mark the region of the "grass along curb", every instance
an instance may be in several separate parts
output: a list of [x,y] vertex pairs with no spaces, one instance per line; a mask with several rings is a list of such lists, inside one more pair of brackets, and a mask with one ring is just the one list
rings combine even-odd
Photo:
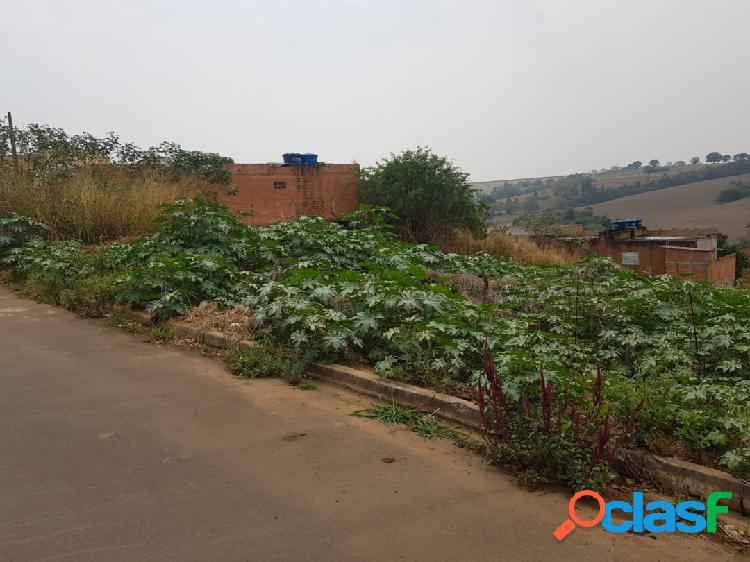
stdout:
[[474,429],[481,430],[482,422],[478,406],[465,400],[405,383],[385,379],[369,372],[337,364],[312,363],[311,368],[312,374],[317,378],[387,402],[394,402],[402,406],[431,412],[436,416]]
[[[401,382],[385,379],[367,371],[337,364],[312,363],[310,367],[312,375],[316,378],[380,400],[433,413],[436,417],[477,430],[482,430],[482,421],[478,406],[471,402],[445,394]],[[750,484],[728,473],[672,457],[662,457],[638,450],[627,450],[626,461],[630,469],[670,491],[702,498],[712,491],[731,491],[734,497],[728,504],[731,510],[746,516],[750,515]],[[173,331],[210,347],[225,349],[235,346],[247,348],[255,347],[257,343],[251,340],[236,341],[215,330],[201,331],[179,321],[171,320],[168,325]],[[113,310],[131,315],[135,320],[145,325],[152,325],[152,315],[123,305],[112,305]]]

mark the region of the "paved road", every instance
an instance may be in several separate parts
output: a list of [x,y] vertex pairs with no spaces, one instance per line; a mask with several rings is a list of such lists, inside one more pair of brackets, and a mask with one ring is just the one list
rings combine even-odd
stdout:
[[273,380],[240,381],[226,374],[218,361],[192,352],[144,342],[145,337],[126,333],[97,320],[82,320],[63,310],[21,299],[0,287],[0,560],[132,561],[415,560],[734,560],[732,550],[693,538],[614,536],[595,530],[578,530],[559,545],[550,534],[566,512],[565,498],[555,493],[530,493],[518,487],[510,477],[482,463],[479,458],[446,442],[428,442],[409,432],[347,415],[368,403],[357,396],[324,386],[305,392]]

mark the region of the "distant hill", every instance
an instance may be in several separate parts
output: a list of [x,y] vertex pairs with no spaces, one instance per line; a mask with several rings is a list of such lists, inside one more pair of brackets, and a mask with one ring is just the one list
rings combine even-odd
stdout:
[[[656,174],[647,173],[647,168],[633,169],[624,168],[614,169],[593,173],[583,172],[582,175],[590,175],[596,187],[610,188],[637,182],[646,183],[652,180],[659,175],[665,173],[670,175],[695,170],[711,166],[706,164],[693,165],[687,164],[680,166],[673,166],[666,168],[661,168],[662,171]],[[491,193],[494,188],[506,185],[523,186],[541,193],[549,191],[550,180],[553,182],[569,176],[556,175],[554,176],[547,176],[520,178],[505,180],[495,180],[479,182],[472,182],[472,186],[486,193]]]
[[[645,193],[703,182],[715,181],[732,177],[736,179],[750,174],[750,158],[738,155],[736,160],[718,164],[689,164],[679,163],[668,166],[647,166],[639,168],[613,168],[596,172],[574,174],[557,179],[527,178],[506,182],[482,182],[485,191],[479,196],[488,206],[488,213],[494,222],[506,222],[507,217],[534,214],[560,215],[574,208],[584,208]],[[745,194],[744,189],[725,196],[729,198]],[[596,207],[593,215],[600,215]],[[485,190],[492,185],[490,192]],[[596,219],[601,225],[602,220]]]
[[471,182],[471,185],[482,192],[489,193],[496,187],[500,187],[507,184],[514,185],[530,185],[535,182],[540,183],[545,183],[549,180],[555,181],[564,177],[559,175],[557,176],[531,177],[527,178],[519,178],[507,180],[495,180],[479,182]]
[[645,226],[662,228],[677,227],[716,228],[729,236],[730,240],[736,241],[749,235],[746,226],[750,221],[750,198],[743,199],[723,204],[713,204],[720,192],[731,186],[732,182],[750,183],[750,174],[729,177],[687,184],[620,198],[590,206],[595,214],[618,218],[632,217],[643,219]]

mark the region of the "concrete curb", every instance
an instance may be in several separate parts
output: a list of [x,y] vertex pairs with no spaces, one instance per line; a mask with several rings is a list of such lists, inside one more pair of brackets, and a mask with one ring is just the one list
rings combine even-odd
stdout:
[[397,402],[401,405],[431,412],[443,419],[461,424],[474,429],[482,429],[482,421],[478,406],[468,401],[451,396],[408,384],[385,379],[369,372],[337,364],[329,364],[313,363],[311,367],[312,373],[318,378],[379,399],[385,401]]
[[638,450],[630,450],[626,452],[627,461],[663,488],[679,493],[686,492],[695,497],[704,498],[711,492],[716,491],[732,492],[732,499],[726,504],[734,511],[746,516],[750,515],[750,485],[740,479],[721,471],[672,457],[662,457]]
[[[408,384],[385,379],[369,372],[337,364],[313,363],[310,369],[315,378],[385,401],[394,402],[404,406],[432,412],[437,417],[475,429],[481,430],[483,425],[478,406],[471,402],[455,397]],[[660,486],[675,493],[688,493],[696,497],[703,498],[712,491],[729,491],[734,495],[728,504],[731,510],[746,515],[750,515],[750,485],[728,473],[671,457],[661,457],[638,450],[628,450],[625,454],[627,467],[652,480]],[[179,321],[170,321],[169,326],[174,331],[211,347],[225,349],[235,346],[249,348],[257,346],[256,342],[250,340],[236,341],[217,331],[202,332]],[[149,326],[152,322],[151,316],[145,312],[135,311],[126,306],[114,305],[112,309],[132,315],[139,322]]]
[[[402,405],[434,413],[437,417],[481,431],[483,425],[478,406],[471,402],[452,396],[412,385],[383,378],[369,372],[337,364],[312,363],[310,372],[314,377],[384,401],[396,402]],[[181,322],[173,320],[168,323],[169,328],[181,335],[188,337],[208,346],[220,349],[226,349],[236,346],[247,348],[257,346],[256,342],[249,340],[237,341],[216,330],[202,331]],[[113,309],[119,312],[130,314],[136,321],[145,325],[151,325],[152,319],[148,313],[131,309],[123,305],[114,305]]]

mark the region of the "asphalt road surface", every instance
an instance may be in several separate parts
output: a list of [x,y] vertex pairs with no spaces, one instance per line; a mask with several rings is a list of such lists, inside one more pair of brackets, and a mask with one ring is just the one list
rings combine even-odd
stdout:
[[514,479],[447,441],[428,441],[406,430],[348,415],[370,404],[368,400],[323,384],[313,391],[302,391],[277,380],[238,380],[226,373],[219,361],[196,352],[147,342],[148,336],[127,333],[100,320],[83,320],[64,310],[23,299],[0,287],[0,561],[207,561],[342,560],[561,561],[612,560],[715,561],[741,558],[733,549],[693,537],[610,535],[598,529],[577,529],[561,544],[551,534],[567,513],[563,494],[525,491]]

